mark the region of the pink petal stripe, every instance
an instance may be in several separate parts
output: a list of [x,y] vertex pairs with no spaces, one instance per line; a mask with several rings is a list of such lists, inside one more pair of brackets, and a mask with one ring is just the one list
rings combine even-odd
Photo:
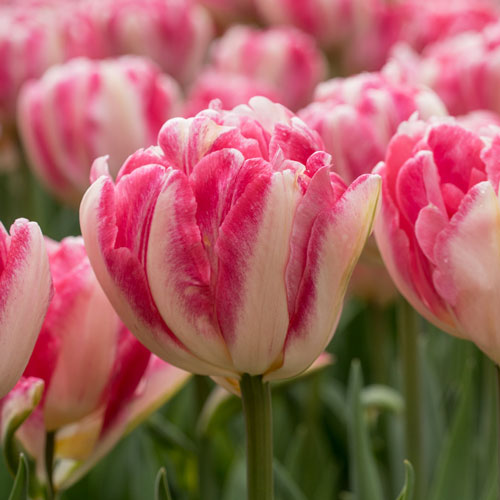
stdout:
[[293,172],[284,171],[257,177],[246,189],[231,210],[220,229],[216,250],[219,257],[219,273],[217,287],[216,303],[218,319],[236,369],[240,373],[247,372],[253,374],[263,373],[273,364],[281,352],[288,325],[288,311],[286,291],[284,285],[286,264],[288,260],[293,217],[300,199],[300,191]]
[[378,176],[364,175],[355,181],[333,207],[328,207],[319,214],[314,221],[308,243],[305,267],[297,298],[297,307],[291,319],[283,354],[284,358],[281,367],[267,374],[266,379],[284,378],[296,375],[305,370],[324,349],[333,335],[342,307],[344,296],[350,276],[371,230],[379,198],[381,180]]
[[[147,264],[148,281],[153,298],[164,321],[186,347],[199,356],[211,363],[227,370],[231,369],[230,359],[216,321],[211,286],[211,271],[209,259],[203,243],[199,228],[196,222],[197,206],[193,191],[184,173],[171,169],[156,204],[149,235],[151,243],[148,247]],[[234,158],[228,156],[230,163]]]
[[149,349],[158,355],[187,370],[202,373],[213,373],[214,367],[202,361],[188,351],[173,334],[162,319],[151,296],[144,268],[128,248],[114,249],[117,232],[115,210],[115,189],[111,180],[103,176],[92,185],[84,196],[80,209],[80,222],[89,260],[100,283],[113,306],[130,331]]

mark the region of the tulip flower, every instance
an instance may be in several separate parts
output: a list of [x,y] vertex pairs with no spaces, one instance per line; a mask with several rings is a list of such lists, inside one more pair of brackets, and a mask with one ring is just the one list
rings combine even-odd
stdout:
[[388,143],[397,130],[400,123],[408,119],[416,111],[421,119],[426,119],[432,116],[443,116],[447,114],[444,106],[435,93],[428,89],[409,84],[399,83],[383,73],[363,73],[347,78],[335,78],[322,83],[316,88],[314,102],[302,110],[298,114],[308,125],[319,133],[325,144],[325,150],[333,156],[333,162],[337,171],[346,181],[351,182],[361,174],[370,172],[379,161],[383,160]]
[[10,236],[0,222],[0,397],[4,396],[15,384],[21,376],[35,345],[50,300],[52,287],[47,254],[40,229],[36,223],[19,218],[10,228]]
[[105,173],[106,159],[100,159],[93,165],[95,181],[82,200],[80,219],[88,255],[100,282],[121,318],[141,341],[160,357],[194,373],[239,377],[242,373],[263,374],[267,380],[291,377],[306,369],[322,351],[332,336],[339,314],[348,277],[369,233],[378,196],[379,178],[363,175],[348,188],[331,170],[330,156],[321,151],[321,139],[287,109],[264,98],[255,98],[229,112],[211,108],[190,119],[172,119],[163,126],[158,138],[158,146],[132,154],[120,171],[116,184]]
[[385,160],[376,170],[383,178],[383,191],[381,212],[375,226],[375,236],[384,261],[397,287],[415,309],[441,329],[462,338],[472,340],[496,363],[500,362],[500,329],[497,299],[500,288],[500,280],[498,275],[500,248],[498,239],[500,217],[498,196],[500,139],[500,128],[492,126],[485,137],[466,129],[451,119],[436,119],[429,122],[412,121],[402,124],[398,132],[390,142]]
[[167,75],[162,74],[155,64],[143,58],[130,56],[113,60],[93,61],[86,59],[74,59],[65,64],[51,68],[41,79],[27,84],[21,93],[18,112],[20,133],[30,161],[30,165],[50,190],[67,203],[78,204],[89,183],[90,166],[95,158],[104,154],[109,154],[111,171],[115,173],[127,156],[140,147],[152,145],[160,128],[166,119],[178,113],[180,102],[180,90],[175,81]]
[[[500,73],[497,62],[500,54],[500,23],[497,22],[480,31],[471,31],[458,34],[431,45],[426,48],[420,57],[406,47],[399,47],[393,55],[391,65],[393,70],[402,81],[413,81],[429,86],[440,96],[450,113],[454,115],[460,115],[476,110],[488,110],[500,114],[500,102],[497,91],[500,80]],[[462,56],[466,53],[467,57]]]
[[[389,75],[382,73],[364,73],[346,78],[335,78],[320,84],[316,89],[314,102],[302,110],[298,114],[308,125],[319,133],[325,144],[325,150],[332,155],[335,169],[347,182],[351,182],[361,174],[370,172],[379,161],[383,160],[388,143],[396,131],[399,124],[416,112],[424,119],[436,115],[446,115],[446,110],[440,100],[432,91],[409,84],[396,83]],[[392,281],[386,272],[376,248],[375,242],[371,238],[353,274],[350,288],[352,293],[373,303],[385,304],[394,298],[395,290]]]
[[[47,241],[49,257],[55,292],[32,355],[19,384],[5,399],[2,406],[2,427],[7,428],[28,410],[34,412],[15,433],[15,438],[37,463],[37,473],[40,484],[50,485],[54,480],[56,489],[64,488],[76,480],[116,443],[125,431],[155,409],[187,379],[188,374],[156,358],[130,334],[118,317],[99,285],[91,268],[81,238],[66,238],[60,243]],[[45,477],[44,462],[47,448],[54,448],[56,469],[52,478]],[[40,396],[40,383],[44,388]]]
[[176,0],[106,0],[96,2],[98,15],[103,19],[103,29],[108,38],[114,54],[132,54],[146,56],[154,60],[165,71],[183,83],[189,83],[198,72],[204,60],[208,46],[214,35],[214,30],[211,19],[203,7],[193,0],[184,0],[180,2]]
[[1,6],[0,11],[0,54],[2,54],[2,63],[0,67],[0,121],[13,121],[15,114],[17,94],[22,84],[29,78],[39,77],[50,66],[61,61],[61,47],[52,20],[46,16],[35,16],[26,9],[15,8],[11,6]]
[[106,173],[106,159],[97,160],[93,167],[94,182],[82,201],[79,219],[91,263],[113,306],[133,333],[158,356],[194,373],[226,377],[239,381],[247,425],[248,499],[272,499],[272,459],[269,381],[296,376],[313,363],[331,339],[338,320],[348,279],[370,231],[378,200],[380,178],[367,174],[348,186],[331,171],[331,157],[321,150],[321,139],[287,109],[260,96],[230,111],[212,108],[192,118],[168,120],[160,132],[157,147],[139,151],[127,159],[115,182]]
[[218,99],[221,103],[224,109],[229,109],[241,104],[247,103],[251,97],[257,95],[266,97],[272,100],[279,101],[278,96],[279,92],[270,85],[258,80],[243,75],[216,71],[209,69],[199,75],[193,84],[186,99],[183,115],[186,117],[194,116],[199,112],[207,108],[214,99]]
[[279,101],[291,109],[297,109],[310,101],[315,87],[324,77],[326,72],[326,66],[325,61],[313,38],[299,30],[289,27],[281,27],[264,30],[255,29],[241,25],[232,27],[219,39],[213,45],[211,64],[215,70],[221,72],[241,74],[266,84],[279,96]]

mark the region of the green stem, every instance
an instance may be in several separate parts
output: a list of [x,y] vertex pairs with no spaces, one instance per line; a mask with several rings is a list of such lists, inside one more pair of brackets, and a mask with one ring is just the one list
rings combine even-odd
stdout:
[[246,427],[247,449],[247,480],[248,500],[270,500],[274,499],[273,486],[272,461],[273,456],[272,445],[272,420],[270,384],[262,381],[262,376],[251,376],[245,373],[241,379],[240,384]]
[[496,364],[497,391],[497,419],[498,427],[497,431],[498,453],[498,465],[499,469],[498,474],[498,497],[500,497],[500,366]]
[[420,385],[420,376],[418,350],[418,316],[416,312],[403,298],[400,303],[399,320],[399,335],[401,346],[401,354],[404,384],[404,391],[406,404],[405,417],[405,428],[407,457],[412,464],[415,472],[414,500],[422,500],[422,494],[423,475],[422,462],[421,394]]
[[53,484],[53,468],[55,445],[55,431],[51,431],[46,433],[45,452],[45,465],[47,480],[47,500],[55,500],[56,497]]

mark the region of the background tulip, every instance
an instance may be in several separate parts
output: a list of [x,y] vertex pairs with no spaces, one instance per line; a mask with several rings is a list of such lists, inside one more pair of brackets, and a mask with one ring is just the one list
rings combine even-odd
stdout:
[[41,232],[37,224],[23,219],[19,219],[10,227],[10,236],[0,222],[0,397],[4,396],[14,385],[22,374],[34,347],[51,297],[51,279],[47,254]]
[[271,28],[266,30],[260,30],[240,25],[231,27],[222,37],[215,42],[212,48],[211,66],[221,73],[234,73],[243,75],[263,84],[267,84],[279,98],[279,102],[294,110],[308,103],[315,87],[324,77],[326,73],[326,64],[323,56],[317,47],[314,39],[302,32],[290,27]]
[[256,95],[263,96],[276,101],[279,93],[273,86],[261,81],[240,74],[230,73],[208,69],[200,74],[191,87],[188,95],[186,99],[183,115],[187,117],[195,115],[209,106],[212,100],[216,99],[220,100],[221,106],[227,110],[241,104],[247,103],[250,98]]
[[400,291],[419,312],[445,331],[473,341],[496,362],[500,361],[500,328],[497,307],[497,297],[500,284],[497,274],[499,249],[498,240],[500,216],[498,198],[500,129],[492,126],[487,137],[483,137],[462,127],[451,119],[427,122],[413,121],[403,124],[389,146],[385,162],[375,170],[383,176],[383,196],[382,207],[375,231],[377,242],[387,267]]
[[308,367],[329,342],[337,322],[348,277],[368,235],[377,202],[379,178],[365,175],[348,187],[330,171],[330,157],[321,150],[321,139],[284,107],[256,97],[248,104],[227,112],[216,109],[207,110],[190,119],[169,120],[158,135],[159,146],[132,154],[120,171],[116,184],[104,174],[105,160],[99,159],[94,166],[95,181],[82,202],[80,218],[89,258],[106,293],[126,324],[153,352],[179,366],[197,373],[237,377],[243,373],[264,374],[267,379],[292,377]]
[[42,181],[59,197],[69,203],[77,204],[89,183],[90,166],[95,158],[103,154],[109,154],[111,171],[115,173],[127,156],[139,147],[152,144],[161,126],[167,118],[176,114],[180,109],[180,90],[175,81],[161,72],[155,64],[143,58],[130,56],[113,60],[93,61],[86,59],[75,59],[63,65],[51,68],[40,80],[31,82],[24,88],[20,99],[18,116],[21,136],[33,168]]
[[199,70],[206,54],[207,48],[214,34],[212,21],[203,7],[193,0],[185,0],[181,2],[174,0],[107,0],[95,3],[96,13],[104,19],[103,29],[111,45],[113,54],[117,55],[126,53],[147,56],[155,61],[165,71],[184,83],[191,81]]
[[[8,395],[2,404],[5,409],[1,424],[8,426],[10,422],[23,417],[30,400],[32,415],[16,432],[16,438],[36,461],[39,480],[46,484],[44,460],[46,441],[55,432],[55,456],[58,467],[55,472],[56,487],[67,487],[85,472],[117,442],[124,432],[155,409],[187,379],[188,374],[171,366],[155,357],[133,337],[121,322],[100,287],[90,266],[81,238],[66,238],[60,244],[47,240],[49,257],[55,292],[34,350],[19,386]],[[44,387],[40,403],[36,397],[26,398],[31,394],[36,394],[41,380]]]
[[428,89],[409,84],[404,84],[393,81],[391,77],[382,73],[363,73],[347,78],[335,78],[322,83],[316,88],[314,102],[302,110],[298,114],[308,125],[319,133],[325,144],[325,150],[332,155],[335,169],[347,182],[351,182],[361,174],[370,172],[376,164],[384,158],[386,148],[391,138],[395,134],[400,123],[406,120],[416,111],[423,120],[433,116],[446,115],[446,109],[436,94]]

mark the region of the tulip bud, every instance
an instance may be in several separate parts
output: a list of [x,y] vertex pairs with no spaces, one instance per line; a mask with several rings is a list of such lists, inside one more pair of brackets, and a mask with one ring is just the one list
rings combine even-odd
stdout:
[[204,60],[209,43],[213,37],[214,31],[211,19],[205,9],[192,0],[106,0],[98,3],[99,13],[104,20],[104,31],[108,37],[114,54],[132,54],[146,56],[154,60],[165,71],[183,83],[191,81],[198,72]]
[[[55,462],[54,481],[58,489],[67,487],[85,472],[117,442],[122,435],[165,401],[187,379],[188,374],[171,366],[152,355],[123,325],[100,287],[90,266],[81,238],[66,238],[60,243],[46,240],[54,286],[54,296],[50,305],[34,350],[20,382],[0,403],[0,420],[2,427],[9,427],[26,418],[26,410],[34,412],[17,431],[15,437],[37,464],[37,473],[42,484],[46,482],[43,464],[46,433],[55,432]],[[41,381],[44,386],[41,401],[34,410],[40,396],[27,408],[39,390]]]
[[326,73],[326,66],[325,61],[313,38],[298,30],[284,27],[260,30],[244,26],[234,26],[213,44],[212,65],[219,72],[240,74],[267,85],[277,94],[281,103],[292,109],[297,109],[310,101],[314,88],[324,77]]
[[20,133],[34,171],[57,196],[68,203],[77,204],[88,185],[91,164],[97,156],[109,154],[111,171],[115,173],[128,155],[138,148],[152,144],[161,126],[166,119],[178,113],[180,101],[180,90],[173,79],[161,73],[157,66],[148,60],[137,57],[123,57],[115,60],[92,61],[85,59],[75,59],[63,65],[51,68],[40,80],[31,82],[25,86],[21,94],[18,113]]
[[497,297],[500,293],[499,257],[500,253],[500,208],[498,199],[500,154],[500,127],[486,138],[468,130],[450,118],[433,120],[429,122],[411,121],[402,124],[398,132],[390,142],[385,160],[376,170],[383,178],[383,193],[381,211],[375,230],[376,239],[387,268],[399,290],[420,313],[443,330],[474,342],[498,364],[500,360],[500,320]]

